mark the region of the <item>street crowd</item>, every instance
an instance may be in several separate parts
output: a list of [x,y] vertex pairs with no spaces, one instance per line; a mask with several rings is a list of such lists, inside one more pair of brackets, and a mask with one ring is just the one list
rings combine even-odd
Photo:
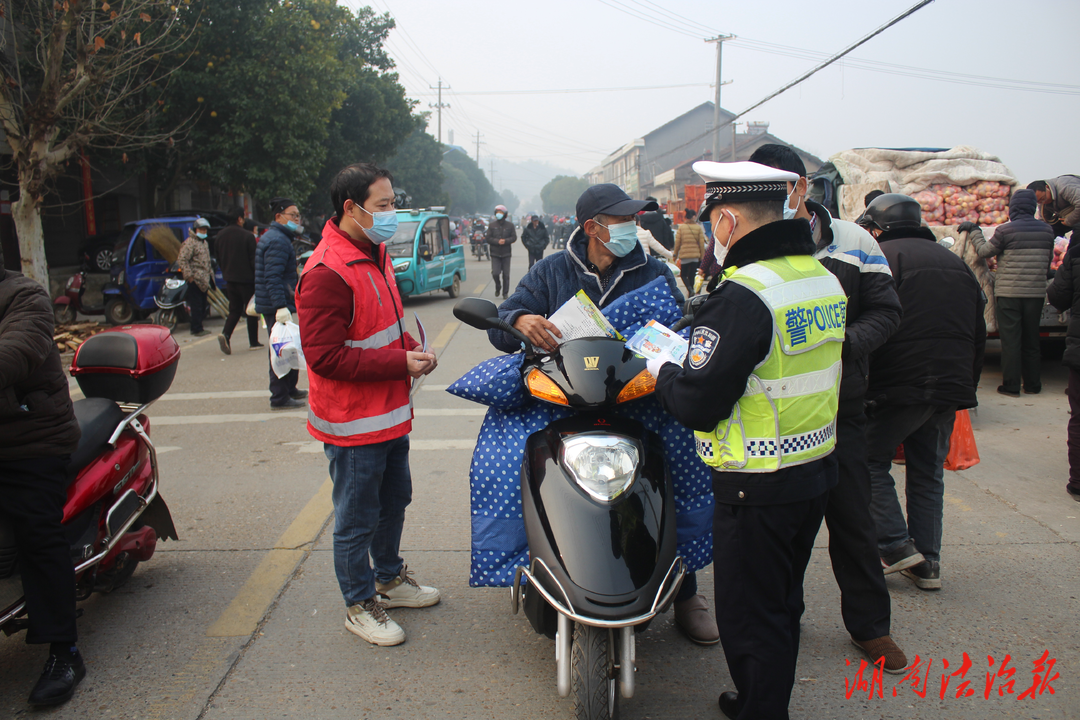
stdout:
[[[675,228],[652,197],[637,201],[611,183],[588,187],[570,217],[526,215],[517,226],[501,204],[483,227],[501,319],[544,351],[554,352],[562,335],[549,316],[581,290],[600,308],[661,279],[676,302],[698,294],[685,362],[665,355],[648,361],[659,406],[694,436],[695,460],[709,467],[713,497],[712,538],[716,608],[711,611],[691,571],[674,599],[675,623],[696,644],[721,644],[735,688],[719,695],[719,709],[728,718],[785,718],[795,677],[805,568],[823,520],[829,530],[829,549],[848,640],[887,673],[903,673],[910,661],[892,637],[888,574],[900,573],[924,591],[939,590],[947,577],[942,556],[944,465],[958,414],[976,406],[986,338],[985,297],[970,268],[923,225],[918,201],[892,192],[869,199],[856,223],[837,219],[810,198],[802,159],[786,145],[764,145],[746,163],[695,162],[707,190],[699,210],[687,209]],[[334,562],[349,631],[377,646],[398,646],[407,637],[388,609],[429,607],[441,601],[438,589],[418,583],[400,554],[400,541],[412,490],[409,461],[413,382],[438,368],[438,359],[404,329],[404,313],[386,243],[398,228],[392,175],[374,164],[360,163],[343,168],[328,188],[334,209],[311,256],[299,272],[294,244],[302,219],[296,201],[281,196],[270,201],[273,222],[257,242],[238,209],[214,243],[229,291],[229,314],[218,345],[230,355],[232,331],[246,317],[249,348],[259,349],[258,325],[298,324],[307,364],[309,390],[298,389],[298,371],[269,375],[271,409],[308,408],[308,432],[323,444],[333,484]],[[26,588],[31,642],[50,643],[49,661],[29,700],[38,706],[65,702],[86,672],[76,644],[73,580],[57,512],[63,501],[63,463],[41,463],[70,454],[78,438],[52,333],[52,310],[43,288],[0,268],[0,376],[5,404],[0,420],[0,497],[17,533],[56,541],[20,544]],[[1015,190],[1009,218],[988,241],[975,223],[961,225],[981,257],[998,256],[995,312],[1002,343],[1003,396],[1041,393],[1038,323],[1046,297],[1058,310],[1080,309],[1080,257],[1070,251],[1047,290],[1054,239],[1080,224],[1080,176],[1062,176]],[[1080,320],[1070,321],[1064,362],[1070,369],[1069,496],[1080,498]],[[196,223],[179,256],[182,275],[192,285],[192,334],[200,335],[210,267],[205,224]],[[509,260],[519,238],[529,254],[528,272],[514,283]],[[898,498],[892,463],[903,448],[907,513]],[[520,345],[504,331],[491,330],[492,345],[508,353]],[[471,242],[481,221],[467,218],[454,231]]]

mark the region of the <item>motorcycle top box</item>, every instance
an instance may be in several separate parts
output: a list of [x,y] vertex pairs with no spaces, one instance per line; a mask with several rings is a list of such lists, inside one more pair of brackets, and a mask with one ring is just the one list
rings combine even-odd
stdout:
[[168,390],[174,378],[180,354],[180,348],[168,329],[158,325],[136,325],[112,328],[89,338],[77,350],[70,370],[86,397],[100,397],[123,403],[145,404],[156,400]]

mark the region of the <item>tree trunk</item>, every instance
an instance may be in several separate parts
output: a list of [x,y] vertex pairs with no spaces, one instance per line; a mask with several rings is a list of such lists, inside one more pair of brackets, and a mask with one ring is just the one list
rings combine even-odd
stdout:
[[12,212],[18,238],[21,261],[21,270],[24,275],[40,283],[51,293],[43,237],[40,209],[40,198],[35,197],[20,180],[19,200],[12,205]]

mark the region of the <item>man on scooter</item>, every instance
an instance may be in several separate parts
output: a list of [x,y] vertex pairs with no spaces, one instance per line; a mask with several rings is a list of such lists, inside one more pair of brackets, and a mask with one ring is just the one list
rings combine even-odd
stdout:
[[81,438],[58,351],[53,340],[54,320],[50,297],[42,286],[16,272],[6,271],[0,250],[0,499],[0,517],[12,525],[18,546],[19,562],[29,623],[26,640],[30,644],[50,643],[50,653],[43,672],[27,700],[34,706],[58,705],[69,700],[87,671],[76,646],[75,578],[68,542],[61,524],[66,496],[66,464]]
[[842,350],[845,333],[846,295],[838,280],[814,258],[815,247],[809,223],[802,219],[782,220],[789,183],[798,183],[799,175],[750,162],[726,163],[699,161],[692,168],[707,182],[704,217],[711,220],[723,280],[696,312],[685,366],[655,358],[647,366],[656,379],[656,393],[663,408],[696,432],[699,457],[712,468],[715,501],[713,546],[717,620],[727,663],[737,691],[720,694],[719,706],[725,717],[786,720],[795,674],[803,600],[803,577],[826,507],[829,489],[838,483],[837,463],[833,457]]
[[[534,346],[550,350],[555,348],[562,333],[547,318],[580,290],[584,290],[598,307],[604,308],[616,299],[661,277],[666,278],[671,294],[681,306],[684,299],[671,272],[663,262],[647,255],[638,240],[635,218],[638,212],[657,209],[657,203],[633,200],[615,184],[599,184],[588,188],[577,201],[578,226],[568,241],[565,252],[552,254],[538,261],[523,278],[512,296],[499,306],[499,316],[529,337]],[[696,573],[688,572],[675,601],[675,621],[693,642],[705,645],[716,644],[720,636],[704,597],[697,593]],[[519,342],[503,331],[489,330],[489,338],[495,347],[506,353],[519,350]]]

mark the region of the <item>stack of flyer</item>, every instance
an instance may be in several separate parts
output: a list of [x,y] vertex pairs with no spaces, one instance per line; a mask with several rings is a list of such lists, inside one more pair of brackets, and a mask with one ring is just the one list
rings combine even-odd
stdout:
[[624,339],[608,321],[584,290],[580,290],[553,314],[547,319],[558,328],[562,335],[560,343],[573,339],[595,337],[608,337],[619,340]]
[[647,324],[631,337],[625,344],[627,348],[640,355],[650,359],[665,358],[682,365],[687,353],[688,344],[686,340],[665,326],[651,319]]

